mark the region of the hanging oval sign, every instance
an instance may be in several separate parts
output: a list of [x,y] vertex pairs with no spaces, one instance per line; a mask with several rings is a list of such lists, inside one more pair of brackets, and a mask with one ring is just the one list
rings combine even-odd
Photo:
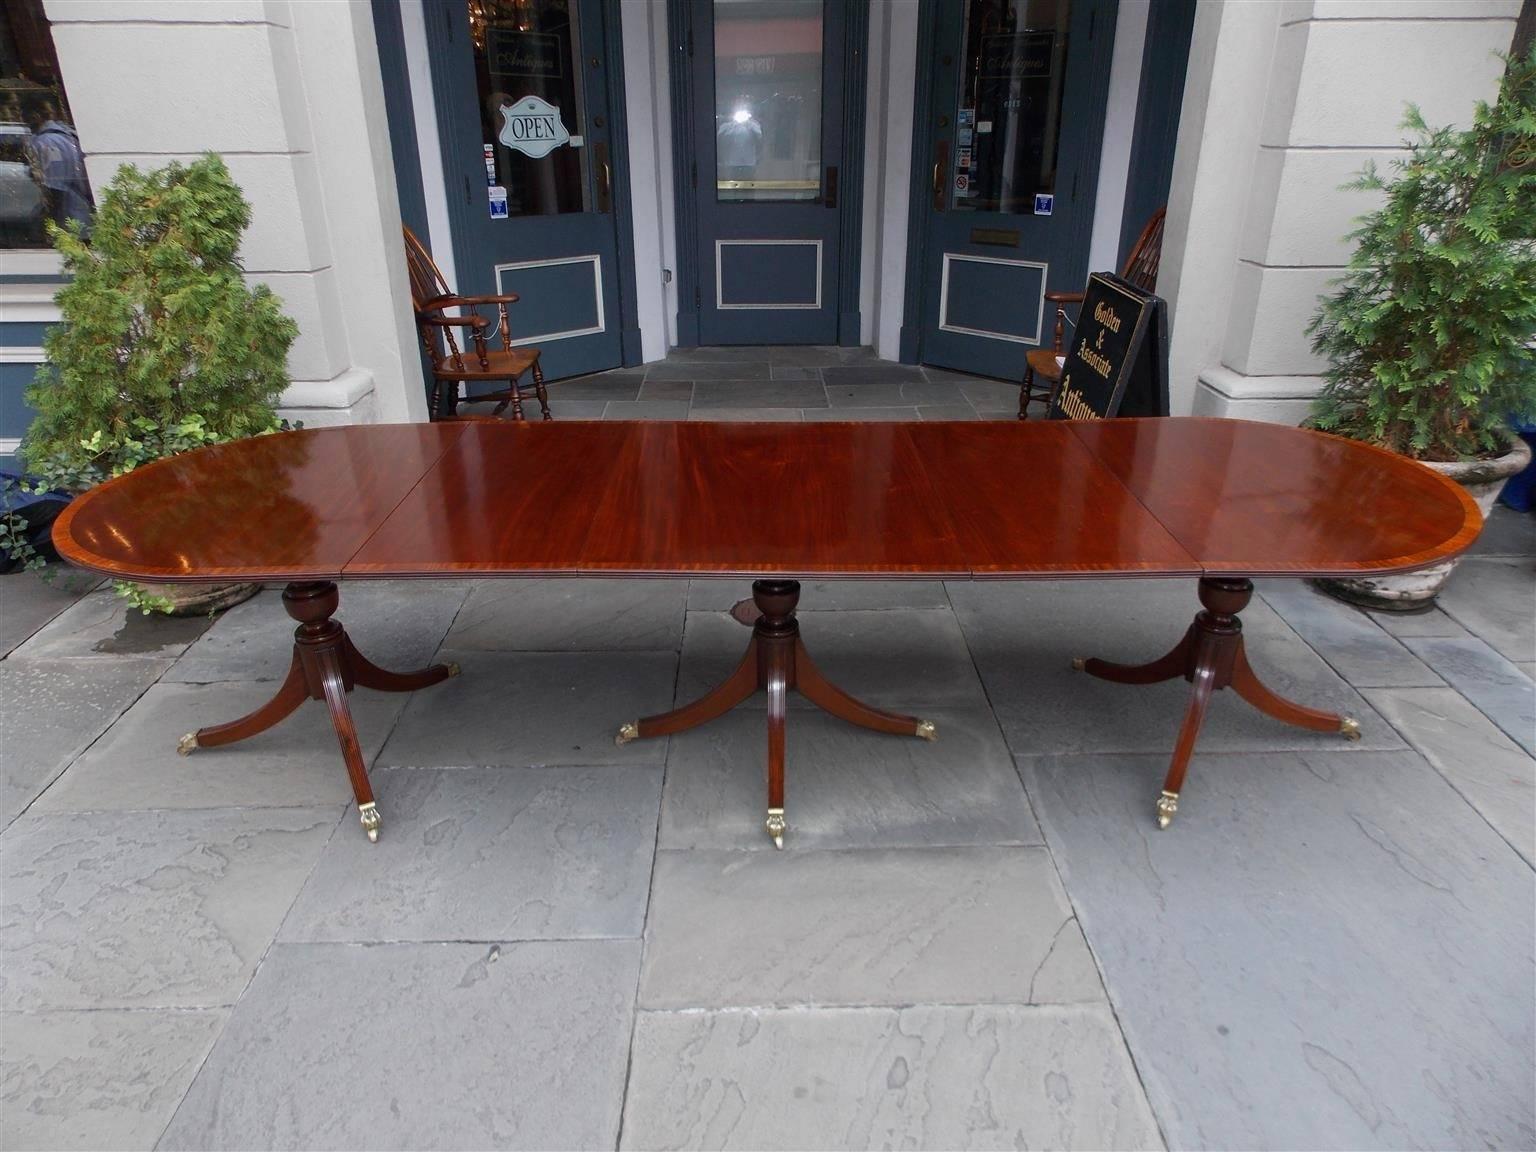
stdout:
[[570,134],[562,123],[558,108],[535,95],[527,95],[513,104],[501,106],[502,124],[498,139],[509,148],[535,158],[541,158],[570,141]]

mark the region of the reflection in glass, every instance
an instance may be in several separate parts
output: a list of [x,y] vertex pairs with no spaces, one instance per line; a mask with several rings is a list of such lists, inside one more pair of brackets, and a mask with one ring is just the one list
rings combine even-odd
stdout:
[[948,177],[952,206],[958,209],[1013,213],[1033,213],[1036,195],[1054,195],[1071,0],[965,0],[962,54],[964,65],[955,116],[956,139]]
[[61,81],[50,26],[44,14],[42,0],[6,0],[0,7],[0,248],[47,247],[46,220],[64,226],[73,222],[88,234],[94,207],[81,151]]
[[488,152],[487,183],[506,188],[508,217],[589,212],[585,140],[582,135],[585,116],[577,0],[467,0],[476,77],[482,141]]
[[821,195],[822,43],[822,0],[716,0],[714,12],[717,196],[720,201],[763,200],[814,200]]

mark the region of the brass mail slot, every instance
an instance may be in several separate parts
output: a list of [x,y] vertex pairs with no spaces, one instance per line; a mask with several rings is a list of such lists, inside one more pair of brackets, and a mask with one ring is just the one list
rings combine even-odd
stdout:
[[1018,247],[1020,240],[1020,231],[1012,229],[975,228],[970,231],[970,242],[974,244],[1013,247]]

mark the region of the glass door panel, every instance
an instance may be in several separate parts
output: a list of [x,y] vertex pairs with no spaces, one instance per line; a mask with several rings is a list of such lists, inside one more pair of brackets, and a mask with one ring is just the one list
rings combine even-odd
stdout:
[[719,201],[781,201],[816,200],[822,193],[821,156],[823,12],[821,0],[740,0],[716,5],[714,36],[714,85],[716,154],[716,195]]

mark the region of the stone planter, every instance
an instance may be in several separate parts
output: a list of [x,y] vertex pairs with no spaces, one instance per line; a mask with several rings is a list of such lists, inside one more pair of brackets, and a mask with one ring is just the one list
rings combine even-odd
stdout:
[[[1371,609],[1404,612],[1428,609],[1458,563],[1459,558],[1400,575],[1313,580],[1313,585],[1341,600]],[[1486,519],[1506,480],[1524,469],[1531,462],[1532,450],[1524,441],[1516,439],[1510,451],[1497,458],[1446,462],[1424,461],[1425,465],[1463,485]]]
[[261,590],[261,583],[146,583],[140,582],[138,586],[154,596],[167,598],[172,604],[169,615],[184,617],[207,615],[233,606],[248,600]]

